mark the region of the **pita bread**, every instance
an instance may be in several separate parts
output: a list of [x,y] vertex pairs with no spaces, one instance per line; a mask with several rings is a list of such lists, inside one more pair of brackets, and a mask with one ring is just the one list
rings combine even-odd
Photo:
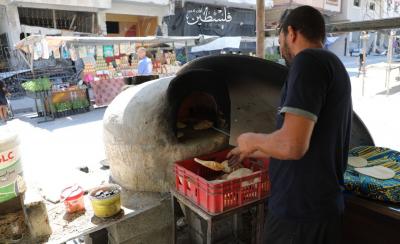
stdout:
[[247,168],[241,168],[229,174],[227,178],[229,180],[233,179],[238,178],[244,177],[252,174],[253,172],[253,171]]
[[201,160],[197,158],[194,158],[194,161],[202,165],[215,171],[223,171],[227,173],[231,171],[231,170],[228,164],[228,160],[226,160],[221,163],[213,161],[209,161]]
[[349,157],[348,159],[348,163],[349,165],[354,167],[357,168],[361,168],[367,166],[367,160],[361,157]]
[[354,170],[361,174],[365,175],[378,179],[385,180],[393,178],[395,175],[395,171],[386,167],[382,166],[378,165],[380,166],[367,167],[361,168],[355,168]]
[[205,120],[201,121],[195,124],[193,127],[194,130],[205,130],[211,128],[213,126],[213,122],[208,120]]

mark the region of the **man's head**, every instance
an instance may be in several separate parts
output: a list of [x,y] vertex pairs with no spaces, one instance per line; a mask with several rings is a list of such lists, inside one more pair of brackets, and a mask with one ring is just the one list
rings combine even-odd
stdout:
[[143,47],[141,47],[137,49],[137,52],[139,59],[144,59],[142,58],[146,57],[146,49]]
[[290,10],[286,10],[282,16],[280,22],[279,35],[279,39],[281,54],[288,65],[290,64],[297,53],[306,48],[321,48],[325,40],[325,34],[326,36],[324,18],[318,10],[309,6],[303,6]]

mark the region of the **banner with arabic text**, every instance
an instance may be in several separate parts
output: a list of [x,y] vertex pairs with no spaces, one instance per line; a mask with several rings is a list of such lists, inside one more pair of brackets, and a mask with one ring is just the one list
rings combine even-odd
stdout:
[[255,36],[256,32],[255,26],[256,18],[255,10],[252,10],[233,8],[222,6],[216,6],[205,4],[189,3],[191,2],[185,4],[185,8],[177,8],[175,11],[175,15],[165,17],[164,20],[168,26],[168,35],[173,36],[194,36],[202,34],[205,35],[230,36]]

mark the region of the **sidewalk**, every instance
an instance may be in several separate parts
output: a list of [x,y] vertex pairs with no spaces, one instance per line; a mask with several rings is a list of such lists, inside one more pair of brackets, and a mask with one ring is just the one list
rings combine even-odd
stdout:
[[[388,147],[392,149],[400,151],[400,125],[399,127],[400,115],[399,109],[400,103],[400,82],[396,81],[396,77],[400,76],[399,69],[392,70],[390,77],[389,92],[387,96],[385,84],[386,76],[386,57],[372,57],[367,60],[366,74],[364,84],[364,95],[362,94],[363,80],[363,76],[357,77],[358,71],[358,65],[352,65],[348,58],[343,60],[351,78],[352,86],[353,107],[355,111],[361,118],[367,127],[373,138],[377,146]],[[394,62],[392,67],[400,67],[400,62]]]
[[[38,118],[29,118],[36,113],[28,114],[17,114],[15,118],[7,123],[7,127],[18,133],[21,144],[20,149],[24,171],[24,178],[30,186],[34,186],[43,190],[43,192],[53,197],[58,198],[61,190],[71,184],[76,183],[87,185],[97,185],[101,182],[94,182],[90,180],[86,180],[90,174],[101,174],[98,180],[108,179],[109,172],[101,169],[100,161],[105,160],[105,155],[103,147],[102,130],[102,120],[105,109],[103,108],[86,113],[58,119],[54,121],[37,124]],[[83,173],[77,169],[84,166],[89,168],[89,174]]]

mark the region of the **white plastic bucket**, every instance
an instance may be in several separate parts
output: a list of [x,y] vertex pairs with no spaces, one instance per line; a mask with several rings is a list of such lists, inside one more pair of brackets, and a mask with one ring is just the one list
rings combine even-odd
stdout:
[[23,191],[24,186],[24,182],[22,176],[22,167],[19,148],[19,140],[17,134],[14,133],[4,128],[0,128],[0,203],[4,202],[17,197],[20,192]]

